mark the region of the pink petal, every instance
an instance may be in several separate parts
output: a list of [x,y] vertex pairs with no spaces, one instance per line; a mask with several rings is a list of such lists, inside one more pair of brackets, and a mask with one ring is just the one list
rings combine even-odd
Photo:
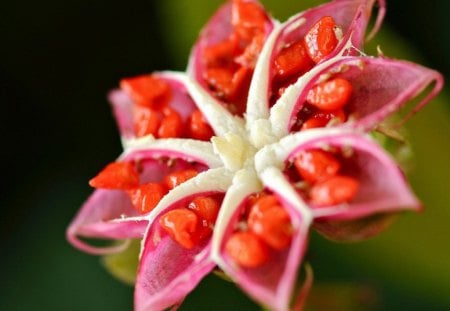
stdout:
[[154,241],[155,234],[161,234],[154,224],[148,233],[143,245],[143,251],[138,272],[138,278],[135,287],[135,311],[154,310],[162,310],[182,301],[187,294],[194,289],[201,279],[213,269],[215,265],[209,257],[209,245],[200,245],[190,250],[185,249],[172,240],[168,235],[161,237],[159,241]]
[[[272,58],[286,45],[297,41],[302,40],[311,27],[323,17],[327,16],[331,16],[335,22],[342,30],[343,38],[333,52],[323,59],[322,62],[335,56],[342,53],[342,49],[347,45],[349,40],[355,49],[361,49],[363,44],[365,31],[370,18],[374,2],[374,0],[336,0],[302,12],[290,18],[287,22],[282,25],[282,29],[277,38],[272,53]],[[382,20],[382,16],[377,19],[379,24]]]
[[391,157],[373,141],[364,136],[354,133],[346,132],[328,132],[324,130],[317,130],[313,132],[324,133],[298,145],[290,151],[287,162],[291,162],[301,150],[337,147],[352,153],[350,158],[352,162],[346,172],[359,181],[359,189],[355,197],[349,203],[332,206],[318,207],[310,204],[315,219],[314,226],[320,233],[334,240],[358,240],[372,236],[384,229],[389,224],[393,214],[408,210],[419,210],[421,205],[407,184],[403,174]]
[[[133,206],[128,195],[125,191],[101,189],[97,189],[82,207],[67,229],[67,238],[74,246],[89,253],[98,254],[111,253],[122,249],[115,247],[98,247],[92,246],[78,238],[81,237],[104,239],[119,239],[142,238],[148,223],[147,219],[141,217]],[[122,155],[119,161],[138,161],[142,166],[143,170],[140,174],[141,183],[152,182],[159,182],[168,174],[174,171],[190,168],[203,171],[208,167],[214,167],[219,165],[220,161],[207,158],[207,148],[201,148],[210,145],[203,142],[196,142],[193,147],[199,150],[187,155],[190,150],[183,144],[183,140],[177,140],[178,144],[174,143],[177,147],[171,150],[163,140],[143,149],[136,149]],[[169,157],[174,161],[168,162]]]
[[[351,120],[345,125],[364,131],[372,130],[383,121],[422,93],[427,93],[405,118],[404,121],[424,106],[440,91],[443,85],[443,78],[438,72],[412,63],[384,58],[360,57],[345,57],[336,60],[317,71],[307,80],[300,81],[281,98],[279,108],[289,112],[289,121],[281,124],[286,124],[288,128],[280,129],[284,134],[289,128],[290,132],[297,119],[297,114],[304,105],[309,90],[325,75],[331,73],[331,77],[340,77],[348,80],[352,85],[352,94],[349,102],[345,108]],[[427,86],[434,84],[431,90],[427,90]],[[277,122],[281,120],[273,120]]]
[[[275,58],[284,47],[300,40],[302,40],[311,27],[323,17],[327,16],[331,16],[342,30],[343,36],[333,52],[324,58],[321,63],[339,55],[359,54],[364,40],[364,34],[371,14],[374,0],[336,0],[331,2],[302,12],[292,17],[282,25],[275,28],[268,40],[266,46],[261,54],[260,61],[255,69],[255,78],[252,80],[251,91],[248,102],[248,109],[247,113],[251,118],[256,119],[263,117],[267,117],[269,107],[273,105],[278,97],[278,90],[280,87],[285,88],[294,83],[301,76],[292,76],[288,80],[276,81],[275,76]],[[372,32],[376,32],[384,16],[384,6],[380,4],[379,15],[375,27]]]
[[162,310],[180,303],[190,291],[192,291],[205,275],[209,273],[215,266],[210,256],[210,238],[206,239],[191,249],[186,249],[173,240],[159,224],[160,217],[170,210],[185,207],[195,196],[208,196],[213,195],[221,199],[232,178],[223,170],[218,169],[206,172],[182,184],[170,192],[150,215],[150,224],[143,241],[135,290],[135,310],[139,311],[156,310]]
[[[116,120],[122,139],[129,140],[136,137],[134,129],[133,118],[133,106],[134,104],[131,98],[121,89],[118,89],[111,91],[108,97],[111,103]],[[179,113],[183,120],[185,122],[196,108],[196,105],[188,93],[185,85],[173,74],[166,72],[160,72],[152,74],[156,77],[168,83],[171,87],[172,95],[169,106]]]
[[249,192],[258,188],[249,187],[254,181],[248,180],[248,182],[235,183],[228,192],[222,207],[227,209],[227,214],[221,214],[220,218],[221,224],[216,224],[221,227],[215,229],[214,243],[214,253],[215,259],[221,269],[241,287],[245,290],[248,295],[266,307],[275,310],[289,310],[289,306],[292,298],[298,270],[301,264],[306,249],[309,229],[309,217],[301,214],[293,205],[293,203],[287,200],[276,192],[273,192],[278,198],[283,206],[289,214],[294,231],[290,245],[284,250],[279,251],[271,250],[268,262],[259,267],[253,268],[244,268],[237,265],[228,255],[225,250],[225,246],[227,241],[233,233],[245,206],[246,197],[255,192]]

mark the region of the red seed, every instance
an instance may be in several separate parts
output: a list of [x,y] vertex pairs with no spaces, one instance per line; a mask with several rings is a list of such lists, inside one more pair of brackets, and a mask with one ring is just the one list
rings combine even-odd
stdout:
[[266,210],[267,210],[273,206],[278,205],[279,205],[278,199],[277,199],[275,195],[270,195],[266,194],[262,196],[261,196],[257,199],[254,202],[250,208],[250,210],[248,218],[248,222],[250,223],[257,219],[261,218]]
[[231,86],[230,91],[228,96],[230,100],[235,101],[239,101],[243,97],[246,99],[248,89],[250,85],[251,78],[253,71],[249,68],[244,66],[238,69],[233,75],[231,82]]
[[348,80],[341,78],[334,78],[334,79],[323,82],[317,85],[309,91],[306,100],[308,103],[322,110],[328,111],[332,111],[340,109],[347,104],[350,98],[352,91],[352,86]]
[[180,184],[194,177],[198,174],[198,171],[197,171],[193,169],[185,169],[187,170],[182,170],[173,172],[169,174],[164,178],[163,183],[169,190],[174,188]]
[[232,88],[232,81],[234,73],[232,69],[225,67],[219,67],[215,68],[210,68],[205,71],[204,78],[211,89],[219,98],[224,99],[228,98],[231,92]]
[[142,107],[135,107],[133,112],[134,124],[134,132],[137,137],[141,137],[147,135],[151,135],[155,136],[159,127],[161,121],[161,117],[157,111],[148,108]]
[[311,59],[307,53],[302,41],[298,41],[283,48],[280,52],[276,57],[274,63],[275,61],[276,78],[283,80],[289,78],[293,76],[299,76],[313,67],[314,64]]
[[192,114],[189,119],[189,131],[190,137],[191,137],[198,140],[209,141],[210,139],[214,134],[214,133],[212,129],[205,119],[201,111],[199,110],[195,110]]
[[183,136],[183,121],[181,117],[178,112],[171,108],[167,107],[163,111],[164,116],[162,120],[158,129],[157,134],[158,138],[175,138]]
[[220,203],[216,200],[210,197],[199,196],[201,197],[196,197],[193,201],[189,203],[188,208],[196,213],[196,215],[206,222],[205,225],[209,226],[214,225],[220,208]]
[[324,58],[328,55],[334,50],[338,43],[334,30],[336,26],[335,22],[333,18],[329,16],[325,16],[319,20],[316,24],[314,24],[304,37],[305,44],[308,54],[312,60],[316,63],[320,62]]
[[239,265],[245,268],[254,268],[258,267],[267,262],[269,254],[267,246],[254,234],[250,232],[236,232],[231,235],[230,239],[226,242],[225,249],[226,253]]
[[170,85],[165,81],[157,77],[149,75],[136,76],[138,77],[129,78],[121,80],[120,85],[123,90],[134,100],[136,104],[146,107],[154,109],[158,109],[167,105],[172,97]]
[[299,175],[306,181],[313,183],[331,178],[337,174],[340,168],[340,164],[338,160],[330,153],[326,152],[322,150],[309,150],[305,151],[301,151],[296,157],[294,161],[294,165]]
[[352,200],[355,196],[359,188],[359,182],[354,178],[346,176],[334,176],[334,177],[316,184],[311,188],[310,195],[310,200],[312,204],[319,206],[327,206],[339,204],[348,202]]
[[257,34],[263,32],[268,18],[261,6],[257,3],[243,0],[233,0],[232,4],[231,21],[233,27],[238,36],[248,42]]
[[345,112],[341,109],[339,109],[334,111],[328,112],[316,112],[302,124],[301,130],[305,130],[313,128],[318,128],[327,126],[330,121],[332,120],[336,120],[336,123],[343,123],[347,120]]
[[242,54],[235,58],[236,63],[237,63],[245,67],[252,69],[254,69],[256,64],[257,59],[262,49],[264,42],[264,35],[265,34],[261,33],[260,34],[256,34],[252,39],[250,43],[246,46]]
[[159,202],[164,196],[167,192],[167,188],[162,185],[157,183],[149,182],[127,192],[135,209],[141,214],[145,214],[150,212]]
[[233,61],[234,56],[238,53],[239,49],[239,42],[237,37],[235,34],[231,34],[229,37],[217,43],[208,46],[204,48],[203,53],[203,60],[205,64],[209,68],[214,67],[218,67],[226,65]]
[[196,234],[197,229],[198,225],[198,216],[193,212],[185,208],[180,208],[169,211],[160,217],[159,223],[162,228],[169,234],[172,239],[185,248],[192,249],[198,242],[198,234]]
[[139,185],[139,175],[136,170],[134,164],[127,162],[114,162],[109,164],[96,176],[89,181],[90,186],[96,188],[113,189],[117,189],[124,190],[136,187]]
[[278,202],[275,197],[270,195],[257,201],[251,209],[248,220],[248,226],[250,230],[271,247],[278,250],[282,250],[288,246],[291,240],[292,232],[292,227],[289,215],[283,207]]

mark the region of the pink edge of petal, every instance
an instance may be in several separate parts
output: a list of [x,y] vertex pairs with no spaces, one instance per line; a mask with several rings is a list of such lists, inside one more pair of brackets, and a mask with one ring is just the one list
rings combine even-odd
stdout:
[[[298,270],[304,256],[306,250],[309,230],[309,224],[306,224],[302,217],[292,206],[284,204],[283,206],[289,211],[294,227],[298,228],[294,235],[288,250],[285,250],[281,256],[281,260],[285,260],[282,264],[278,263],[271,265],[270,262],[265,265],[263,271],[257,272],[262,268],[239,268],[226,254],[224,250],[224,243],[233,231],[232,228],[238,218],[239,212],[243,207],[237,208],[225,233],[221,248],[220,255],[222,264],[221,267],[238,285],[244,289],[246,293],[261,304],[274,310],[288,310],[291,300]],[[271,280],[265,280],[265,284],[263,284],[257,279],[265,276],[270,276],[273,268],[281,268],[281,271]],[[267,288],[270,284],[274,288]]]
[[134,137],[133,121],[132,114],[132,108],[133,102],[125,92],[119,89],[111,90],[108,95],[108,99],[112,106],[113,112],[121,137],[125,139],[130,139]]
[[305,264],[305,279],[294,301],[292,311],[301,311],[304,309],[307,297],[312,287],[314,279],[314,275],[312,267],[308,264]]
[[[90,245],[86,242],[80,239],[80,237],[103,239],[116,239],[121,240],[135,238],[142,238],[148,221],[141,219],[126,220],[122,215],[128,214],[133,209],[125,194],[119,191],[109,190],[96,190],[81,208],[67,229],[66,236],[68,240],[74,247],[92,254],[109,254],[122,251],[127,246],[98,247]],[[113,219],[122,220],[114,222]]]
[[[378,14],[376,18],[375,23],[373,27],[369,33],[366,38],[366,42],[367,42],[373,39],[373,38],[378,32],[385,17],[386,13],[386,5],[385,0],[377,0],[378,6]],[[369,0],[372,1],[373,3],[373,0]]]
[[[312,148],[319,148],[324,145],[339,146],[351,146],[356,153],[364,154],[365,169],[370,169],[372,174],[376,174],[384,180],[377,185],[371,184],[367,184],[364,194],[374,193],[374,191],[379,191],[379,194],[389,195],[390,196],[367,202],[360,202],[350,203],[344,206],[319,207],[313,208],[316,220],[336,221],[350,220],[354,220],[380,213],[393,213],[406,210],[413,210],[417,211],[421,209],[421,204],[411,190],[407,184],[403,174],[396,164],[385,151],[374,142],[356,133],[345,133],[338,135],[334,135],[330,137],[324,136],[313,140],[294,149],[287,159],[294,157],[296,153],[300,150]],[[369,167],[368,162],[370,156],[376,165],[373,167]],[[360,191],[355,200],[362,199],[362,195]],[[321,211],[324,211],[321,217]]]

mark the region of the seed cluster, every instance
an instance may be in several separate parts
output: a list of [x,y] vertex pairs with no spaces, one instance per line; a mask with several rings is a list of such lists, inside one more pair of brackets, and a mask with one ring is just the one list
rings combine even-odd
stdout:
[[266,263],[271,256],[271,252],[282,251],[288,248],[290,244],[293,231],[289,214],[274,195],[264,191],[251,196],[246,201],[246,206],[236,229],[226,243],[225,250],[230,257],[239,265],[246,268],[256,268]]
[[269,18],[264,11],[261,6],[253,2],[248,2],[241,0],[233,0],[231,7],[231,23],[232,29],[227,37],[218,42],[206,45],[201,52],[204,68],[203,79],[214,96],[225,103],[228,110],[234,114],[241,115],[245,112],[247,95],[251,79],[256,62],[265,40],[265,25],[269,22]]
[[276,56],[272,70],[274,75],[272,83],[270,102],[272,106],[283,93],[286,87],[295,82],[298,78],[308,71],[325,58],[335,49],[339,41],[337,35],[341,33],[340,28],[335,23],[334,19],[329,16],[325,16],[314,24],[303,37],[293,42],[289,42],[284,45]]
[[159,182],[145,182],[141,183],[139,173],[134,162],[121,162],[117,161],[108,165],[96,176],[89,181],[90,185],[95,188],[106,189],[112,189],[125,191],[128,195],[135,210],[140,214],[145,214],[150,212],[167,193],[169,191],[180,184],[196,176],[199,172],[195,169],[184,169],[175,171],[168,174]]
[[339,204],[347,203],[354,199],[359,189],[359,182],[356,178],[345,174],[342,161],[343,156],[338,151],[334,152],[325,151],[320,149],[311,149],[299,152],[294,159],[293,167],[294,172],[290,174],[291,179],[297,180],[297,184],[300,184],[299,193],[310,203],[314,206],[319,207],[331,206]]
[[183,120],[179,112],[169,105],[173,96],[171,87],[168,82],[154,75],[144,75],[131,78],[123,79],[120,84],[122,89],[130,96],[133,101],[133,118],[134,132],[136,137],[142,137],[148,135],[152,135],[156,138],[177,138],[184,137],[207,141],[213,136],[214,132],[204,117],[200,110],[194,110],[186,120]]

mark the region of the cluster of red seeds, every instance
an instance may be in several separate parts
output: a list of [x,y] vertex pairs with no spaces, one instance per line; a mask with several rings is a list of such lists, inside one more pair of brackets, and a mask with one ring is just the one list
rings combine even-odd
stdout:
[[232,30],[228,37],[219,42],[205,46],[202,51],[202,58],[205,69],[202,77],[215,97],[227,103],[227,107],[230,112],[241,115],[245,112],[248,89],[257,58],[262,48],[265,38],[265,25],[269,22],[269,18],[261,7],[256,3],[243,0],[233,0],[231,7],[231,22]]
[[[127,162],[113,162],[105,167],[100,173],[89,182],[91,186],[97,188],[121,190],[126,191],[135,209],[141,214],[149,213],[159,202],[167,192],[184,182],[196,176],[199,172],[194,169],[185,169],[175,171],[165,176],[161,182],[154,182],[140,183],[140,178],[135,163]],[[169,234],[172,239],[185,248],[190,249],[202,241],[211,236],[213,226],[217,217],[220,206],[220,200],[218,196],[198,196],[186,204],[186,207],[182,207],[170,210],[162,215],[159,220],[160,226]]]
[[348,80],[338,77],[319,83],[309,91],[307,95],[306,102],[298,114],[296,128],[298,130],[305,130],[313,128],[324,127],[328,125],[330,121],[334,120],[337,123],[342,123],[346,121],[349,113],[345,109],[347,104],[349,103],[352,92],[352,85]]
[[135,163],[127,162],[113,162],[105,167],[99,174],[89,181],[90,186],[97,188],[121,190],[126,191],[135,209],[141,214],[145,214],[151,211],[168,191],[180,184],[197,175],[199,171],[192,169],[179,170],[166,175],[161,182],[153,182],[141,183],[138,171]]
[[239,265],[246,268],[253,268],[258,267],[264,264],[269,260],[271,250],[280,251],[285,249],[289,246],[292,235],[292,226],[289,214],[285,210],[274,195],[264,192],[248,197],[246,204],[246,211],[242,216],[237,228],[226,243],[225,250],[230,257]]
[[210,196],[200,196],[196,197],[184,206],[169,211],[162,215],[159,220],[160,226],[168,233],[171,238],[184,248],[190,249],[194,247],[211,236],[214,224],[216,220],[220,207],[220,200],[218,197]]
[[133,115],[134,131],[136,136],[139,137],[152,134],[155,138],[167,138],[186,137],[200,140],[209,141],[213,135],[213,131],[203,116],[200,110],[193,111],[186,123],[177,111],[169,106],[172,96],[172,90],[170,85],[162,79],[152,75],[144,75],[122,80],[120,84],[122,89],[133,99]]
[[333,18],[329,16],[323,17],[310,28],[303,38],[296,41],[287,43],[276,56],[273,66],[274,77],[273,77],[271,102],[272,106],[281,95],[287,86],[291,84],[315,65],[321,61],[335,49],[338,43],[338,39],[336,33],[338,29]]
[[[339,41],[336,35],[338,29],[333,18],[329,16],[325,16],[313,25],[302,39],[296,41],[285,45],[280,51],[275,58],[273,71],[274,75],[272,87],[271,105],[281,96],[287,86],[293,83],[297,79],[330,54],[336,47]],[[310,90],[307,95],[306,102],[298,115],[296,124],[293,130],[295,131],[326,126],[331,120],[342,123],[347,120],[347,114],[344,110],[344,106],[348,103],[352,92],[352,86],[349,81],[342,78],[334,78],[327,81],[320,83]]]
[[359,182],[356,178],[342,174],[343,166],[339,154],[317,149],[313,149],[300,152],[294,159],[294,173],[299,174],[293,178],[299,177],[299,180],[306,182],[307,187],[301,187],[300,192],[309,202],[315,206],[330,206],[349,202],[355,198],[359,188]]

